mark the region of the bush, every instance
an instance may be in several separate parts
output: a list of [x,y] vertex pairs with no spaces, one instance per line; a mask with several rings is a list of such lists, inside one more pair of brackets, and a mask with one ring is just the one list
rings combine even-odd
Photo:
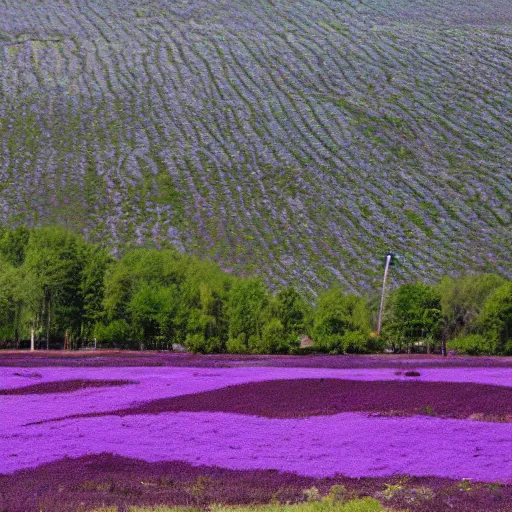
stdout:
[[118,320],[115,320],[107,324],[97,323],[94,329],[94,336],[101,345],[113,345],[117,343],[128,343],[133,340],[134,336],[133,330],[126,320],[122,319]]
[[295,355],[307,355],[319,353],[320,351],[318,348],[313,345],[313,346],[302,347],[298,346],[294,346],[290,349],[289,353]]
[[262,340],[261,344],[263,352],[268,354],[287,353],[289,344],[287,342],[285,338],[285,330],[280,320],[276,319],[271,319],[268,323],[264,325],[262,332]]
[[490,353],[497,355],[512,355],[512,282],[507,282],[495,290],[489,296],[485,303],[481,314],[480,321],[483,333],[490,342]]
[[235,338],[229,338],[226,344],[226,348],[228,353],[233,354],[248,354],[248,348],[245,342],[245,334],[242,333]]
[[260,337],[254,334],[249,336],[248,341],[248,352],[254,354],[264,354],[265,352],[263,348],[262,343]]
[[355,331],[351,332],[347,332],[342,336],[341,343],[343,351],[347,353],[369,353],[369,337],[362,333]]
[[476,334],[466,336],[462,336],[448,342],[447,346],[450,350],[454,350],[463,355],[471,355],[490,354],[492,350],[491,345],[488,340],[481,335]]
[[[369,319],[365,301],[361,298],[354,295],[345,295],[343,291],[336,287],[327,291],[319,297],[317,310],[315,315],[313,332],[315,343],[315,347],[319,350],[334,353],[342,353],[345,349],[344,336],[349,335],[346,339],[346,345],[352,349],[352,343],[360,347],[361,340],[356,336],[362,332],[370,332]],[[351,333],[355,333],[352,338]]]

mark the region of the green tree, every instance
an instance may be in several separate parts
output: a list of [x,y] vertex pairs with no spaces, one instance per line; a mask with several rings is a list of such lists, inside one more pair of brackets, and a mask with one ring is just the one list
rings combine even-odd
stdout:
[[286,330],[281,321],[276,318],[272,318],[269,322],[264,325],[262,331],[262,338],[259,347],[261,353],[270,354],[288,353],[290,346],[289,339],[287,341]]
[[153,284],[143,283],[131,297],[128,307],[132,327],[135,334],[139,339],[140,343],[148,343],[151,348],[159,348],[157,343],[168,341],[169,327],[168,321],[175,310],[175,298],[176,294],[175,289],[168,287],[164,287]]
[[230,347],[234,346],[234,339],[246,351],[249,347],[249,341],[251,337],[255,340],[251,343],[253,350],[258,350],[257,346],[261,339],[263,322],[262,315],[269,299],[267,290],[262,280],[258,278],[242,279],[236,280],[230,290],[227,307],[227,313],[229,325],[229,331]]
[[80,292],[82,271],[85,265],[83,239],[60,227],[47,227],[32,231],[27,245],[24,264],[28,273],[33,276],[42,298],[38,314],[34,316],[45,325],[45,333],[46,343],[48,349],[51,333],[62,337],[65,330],[69,330],[74,336],[79,336],[82,321],[83,305],[82,295]]
[[25,253],[30,235],[30,229],[21,226],[16,228],[3,230],[0,234],[0,255],[5,262],[17,267],[21,266],[25,259]]
[[[218,266],[210,262],[203,262],[195,258],[191,258],[184,274],[184,280],[180,289],[179,299],[180,303],[176,320],[177,329],[185,335],[185,344],[191,350],[208,353],[224,351],[228,335],[228,323],[226,315],[226,308],[230,289],[233,278],[220,270]],[[203,347],[199,346],[202,339]]]
[[227,337],[226,303],[233,278],[220,270],[218,266],[213,263],[201,261],[194,257],[186,256],[171,250],[137,249],[127,252],[122,258],[112,264],[107,271],[105,281],[105,320],[107,324],[116,320],[125,320],[132,329],[132,335],[154,347],[176,343],[186,344],[190,350],[201,352],[218,352],[224,350]]
[[441,325],[441,298],[439,292],[431,285],[420,282],[403,285],[396,289],[391,296],[389,311],[386,320],[386,324],[383,329],[383,335],[389,338],[393,348],[401,351],[405,347],[409,352],[413,343],[420,340],[439,340]]
[[482,334],[488,341],[491,347],[491,353],[498,355],[512,355],[512,282],[508,281],[493,291],[488,297],[481,312],[480,323],[482,327]]
[[83,312],[80,337],[88,342],[93,336],[94,325],[102,320],[103,314],[103,303],[105,295],[105,277],[107,270],[113,261],[111,256],[102,248],[93,244],[85,246],[83,256],[84,260],[84,264],[81,277],[80,288],[80,292],[83,302]]
[[20,339],[23,335],[23,324],[24,304],[27,298],[25,291],[31,288],[31,283],[24,282],[23,273],[20,269],[25,259],[25,252],[30,232],[25,226],[12,229],[3,228],[0,232],[0,340],[9,341],[14,339],[15,347],[19,347]]
[[[370,327],[368,313],[364,299],[352,294],[346,295],[340,288],[332,288],[322,294],[319,298],[314,320],[313,337],[315,346],[322,350],[330,352],[344,352],[346,348],[352,349],[355,345],[349,340],[354,337],[348,333],[358,333],[368,340],[370,332]],[[358,342],[359,349],[365,351]]]
[[5,261],[0,261],[0,340],[5,341],[15,340],[17,346],[19,342],[19,319],[21,303],[20,290],[19,273],[17,269]]
[[505,279],[497,275],[491,274],[471,274],[456,278],[445,276],[436,287],[440,295],[441,301],[441,308],[444,321],[442,335],[444,340],[467,334],[477,333],[479,329],[478,318],[489,295],[500,286],[505,283]]

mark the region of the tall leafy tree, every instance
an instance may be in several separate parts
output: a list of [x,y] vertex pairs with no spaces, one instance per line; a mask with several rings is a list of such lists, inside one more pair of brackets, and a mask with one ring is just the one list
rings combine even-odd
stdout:
[[409,350],[414,342],[428,338],[433,340],[438,339],[441,326],[441,298],[439,293],[433,286],[420,282],[403,285],[396,289],[391,297],[389,312],[386,318],[386,325],[383,330],[385,335],[390,336],[392,347],[402,351],[404,345]]
[[80,292],[83,302],[83,313],[80,337],[85,340],[91,340],[95,324],[101,321],[104,313],[103,308],[103,303],[105,296],[105,276],[108,268],[113,262],[112,257],[103,248],[91,244],[84,247],[84,251],[83,255],[84,263],[82,271],[80,286]]
[[484,336],[490,345],[492,354],[512,355],[512,282],[508,281],[493,291],[487,299],[482,309],[480,321]]
[[360,349],[364,351],[365,340],[369,340],[370,328],[368,313],[364,299],[352,294],[345,294],[340,288],[330,288],[319,297],[314,321],[313,336],[315,346],[324,351],[337,352],[344,352],[347,347],[355,345],[353,341],[354,333],[360,334],[358,345],[362,345]]
[[[9,229],[5,228],[0,231],[0,339],[9,340],[14,340],[16,347],[19,347],[20,338],[23,334],[23,311],[25,295],[23,288],[24,281],[20,267],[24,264],[26,247],[29,239],[30,231],[24,227]],[[28,289],[31,283],[26,283]]]
[[0,234],[0,255],[4,261],[16,267],[20,267],[24,262],[26,249],[30,236],[30,230],[25,227],[21,226],[13,229],[4,229]]
[[239,351],[258,350],[258,346],[261,341],[263,322],[263,312],[268,303],[269,298],[266,286],[260,278],[253,278],[251,279],[240,279],[235,281],[230,291],[227,308],[228,308],[229,332],[230,348],[238,347]]
[[85,264],[84,259],[83,240],[79,237],[62,228],[56,227],[47,227],[32,231],[26,250],[25,263],[26,269],[34,278],[41,293],[42,299],[40,306],[40,314],[36,315],[44,325],[47,348],[52,334],[62,337],[66,329],[75,336],[79,336],[81,326],[83,301],[81,292],[81,276]]
[[470,334],[478,331],[478,324],[477,320],[488,296],[501,285],[505,283],[505,279],[495,274],[471,274],[456,278],[445,276],[436,287],[440,295],[442,313],[444,321],[442,335],[445,340],[461,335]]

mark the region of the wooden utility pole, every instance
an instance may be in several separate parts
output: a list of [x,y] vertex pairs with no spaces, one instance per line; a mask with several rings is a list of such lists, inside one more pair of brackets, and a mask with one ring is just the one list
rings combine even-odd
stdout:
[[393,255],[389,252],[386,256],[383,282],[381,296],[378,318],[377,332],[376,330],[378,336],[381,330],[382,324],[382,319],[384,304],[385,294],[386,288],[386,284],[389,272],[389,268],[391,264]]

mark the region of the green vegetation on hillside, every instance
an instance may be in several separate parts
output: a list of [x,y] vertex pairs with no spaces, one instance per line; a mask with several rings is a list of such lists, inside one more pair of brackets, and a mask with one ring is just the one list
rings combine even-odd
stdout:
[[[61,346],[66,339],[70,348],[78,348],[95,340],[100,347],[168,349],[174,344],[184,344],[190,351],[206,353],[299,353],[309,350],[328,353],[367,353],[389,347],[398,352],[422,349],[439,350],[440,344],[449,340],[450,346],[466,353],[512,354],[512,283],[498,276],[486,274],[467,275],[457,279],[445,277],[436,285],[419,282],[402,285],[392,291],[387,302],[383,328],[379,337],[372,336],[376,306],[375,298],[350,294],[337,286],[324,290],[313,305],[292,286],[285,286],[272,293],[260,278],[240,278],[223,271],[217,265],[171,249],[127,249],[117,258],[112,257],[99,245],[86,242],[82,237],[58,226],[30,230],[26,228],[0,229],[0,342],[5,346],[17,347],[33,333],[38,347]],[[309,349],[301,349],[299,345],[304,334],[310,336],[315,344]]]
[[409,257],[393,275],[396,286],[416,279],[431,281],[441,274],[492,273],[512,278],[512,51],[512,2],[505,0],[436,1],[422,0],[145,0],[78,0],[0,1],[0,222],[10,226],[64,225],[114,249],[120,246],[176,247],[241,275],[258,275],[274,290],[287,283],[311,295],[337,281],[349,294],[374,291],[381,278],[375,261],[390,247]]

